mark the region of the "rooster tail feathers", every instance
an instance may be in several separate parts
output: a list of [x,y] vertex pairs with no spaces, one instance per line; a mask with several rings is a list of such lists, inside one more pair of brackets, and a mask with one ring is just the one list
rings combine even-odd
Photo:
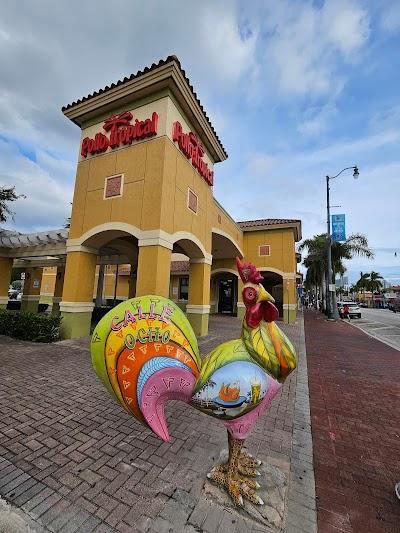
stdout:
[[168,441],[169,436],[164,413],[165,403],[171,399],[179,399],[189,403],[192,396],[194,386],[200,372],[200,359],[196,337],[185,315],[171,300],[156,296],[146,296],[125,301],[116,307],[101,319],[93,333],[91,345],[92,363],[96,373],[107,389],[122,406],[140,421],[146,424],[161,438]]
[[141,389],[139,400],[140,409],[147,423],[156,435],[165,441],[170,441],[170,437],[168,431],[165,416],[165,406],[168,400],[178,399],[188,403],[191,400],[196,379],[192,372],[184,365],[175,363],[170,360],[163,367],[151,373]]

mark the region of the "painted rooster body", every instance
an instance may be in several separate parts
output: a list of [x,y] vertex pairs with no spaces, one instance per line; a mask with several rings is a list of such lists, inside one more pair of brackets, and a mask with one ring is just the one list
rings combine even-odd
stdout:
[[180,399],[209,415],[221,419],[228,431],[229,455],[228,462],[213,469],[207,477],[226,488],[237,505],[241,505],[244,497],[257,504],[263,504],[256,491],[259,486],[252,478],[258,474],[256,469],[260,462],[243,451],[243,444],[253,425],[280,389],[283,381],[296,366],[296,355],[291,343],[275,323],[278,313],[273,299],[260,283],[263,278],[254,266],[237,260],[238,270],[244,284],[243,299],[246,309],[241,338],[222,343],[201,360],[196,338],[186,317],[178,307],[167,299],[155,296],[132,299],[119,305],[101,320],[94,331],[92,339],[92,360],[94,368],[106,387],[121,404],[140,421],[146,424],[163,440],[170,440],[164,413],[165,403],[171,399]]

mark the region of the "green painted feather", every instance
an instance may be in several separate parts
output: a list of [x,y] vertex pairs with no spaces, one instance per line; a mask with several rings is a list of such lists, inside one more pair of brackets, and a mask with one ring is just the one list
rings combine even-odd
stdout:
[[243,335],[245,344],[251,355],[261,367],[265,369],[269,374],[275,377],[279,372],[279,362],[271,339],[262,321],[259,326],[251,329],[243,328]]
[[217,346],[215,349],[205,356],[202,363],[201,372],[195,387],[195,393],[200,390],[215,371],[224,366],[235,361],[248,361],[253,362],[242,340],[243,339],[234,339]]

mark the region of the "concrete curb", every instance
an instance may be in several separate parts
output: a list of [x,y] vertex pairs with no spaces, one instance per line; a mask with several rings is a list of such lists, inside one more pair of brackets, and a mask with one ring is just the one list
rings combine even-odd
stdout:
[[31,519],[18,509],[13,507],[0,497],[0,532],[11,533],[41,533],[44,531],[42,527],[33,522]]
[[300,336],[294,413],[293,430],[293,440],[289,482],[285,533],[317,533],[317,518],[315,492],[315,484],[313,460],[313,452],[310,409],[307,362],[304,325],[304,316],[302,312],[297,319],[301,321],[300,326]]

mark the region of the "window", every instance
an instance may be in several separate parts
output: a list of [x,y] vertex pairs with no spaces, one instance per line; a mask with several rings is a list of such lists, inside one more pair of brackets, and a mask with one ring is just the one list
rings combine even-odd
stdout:
[[179,299],[182,300],[188,300],[188,292],[189,278],[190,277],[186,276],[184,277],[180,277],[179,280]]
[[268,245],[260,245],[259,248],[259,256],[270,256],[270,246]]
[[122,196],[123,184],[123,174],[107,177],[105,179],[104,195],[104,199],[114,198]]
[[189,188],[188,189],[188,201],[187,206],[193,213],[197,214],[198,208],[198,198],[196,194]]

